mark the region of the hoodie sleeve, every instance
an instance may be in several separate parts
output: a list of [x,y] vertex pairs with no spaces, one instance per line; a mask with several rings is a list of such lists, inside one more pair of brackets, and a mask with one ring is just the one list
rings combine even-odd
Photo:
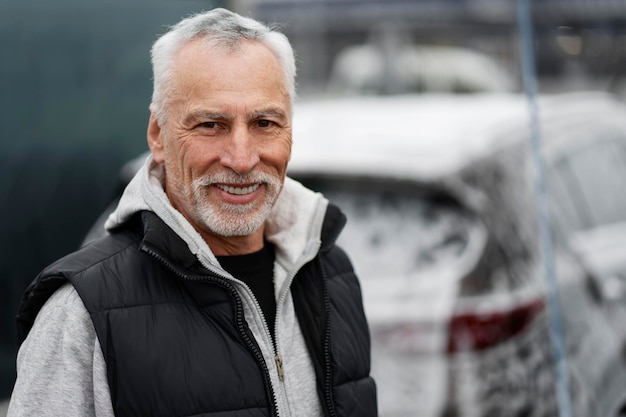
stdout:
[[114,417],[106,375],[106,365],[89,315],[75,289],[70,284],[66,284],[53,294],[40,311],[28,336],[20,348],[17,357],[17,378],[10,401],[7,417],[73,415],[77,416]]

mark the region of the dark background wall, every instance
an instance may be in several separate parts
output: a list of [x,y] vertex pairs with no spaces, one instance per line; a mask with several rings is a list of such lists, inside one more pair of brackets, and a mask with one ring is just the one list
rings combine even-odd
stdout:
[[87,230],[120,187],[118,172],[123,163],[147,149],[145,137],[151,90],[150,47],[157,35],[186,15],[220,5],[219,1],[181,0],[111,0],[99,2],[86,2],[82,0],[5,0],[0,3],[0,196],[0,399],[9,396],[15,377],[15,313],[22,291],[43,267],[79,246]]

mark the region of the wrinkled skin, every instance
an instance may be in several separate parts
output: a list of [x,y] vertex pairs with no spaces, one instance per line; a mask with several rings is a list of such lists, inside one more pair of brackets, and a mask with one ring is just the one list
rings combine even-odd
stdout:
[[262,248],[264,222],[281,190],[291,152],[291,105],[283,73],[277,59],[269,49],[258,42],[246,41],[236,51],[228,51],[195,39],[182,47],[174,58],[173,95],[167,101],[165,125],[161,127],[152,113],[148,127],[148,143],[155,161],[164,164],[166,173],[165,190],[171,202],[203,237],[216,256],[251,253]]

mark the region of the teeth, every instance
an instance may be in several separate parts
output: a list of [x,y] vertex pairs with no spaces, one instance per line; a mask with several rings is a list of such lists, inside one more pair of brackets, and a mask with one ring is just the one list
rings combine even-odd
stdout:
[[231,194],[240,195],[248,194],[251,193],[256,190],[259,186],[259,184],[258,183],[248,187],[239,187],[227,186],[218,184],[217,187]]

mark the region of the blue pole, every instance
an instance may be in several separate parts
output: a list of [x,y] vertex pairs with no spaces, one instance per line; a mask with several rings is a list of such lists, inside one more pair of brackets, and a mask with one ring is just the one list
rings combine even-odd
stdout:
[[548,209],[548,203],[542,151],[541,136],[539,125],[537,98],[537,80],[535,70],[532,23],[529,0],[517,0],[518,26],[519,30],[522,56],[522,74],[524,87],[529,109],[532,156],[536,172],[535,181],[535,192],[539,218],[539,226],[544,272],[547,283],[548,293],[548,314],[550,335],[556,380],[556,388],[559,411],[559,417],[572,417],[572,406],[570,394],[570,385],[566,353],[564,346],[564,336],[558,290],[554,252]]

